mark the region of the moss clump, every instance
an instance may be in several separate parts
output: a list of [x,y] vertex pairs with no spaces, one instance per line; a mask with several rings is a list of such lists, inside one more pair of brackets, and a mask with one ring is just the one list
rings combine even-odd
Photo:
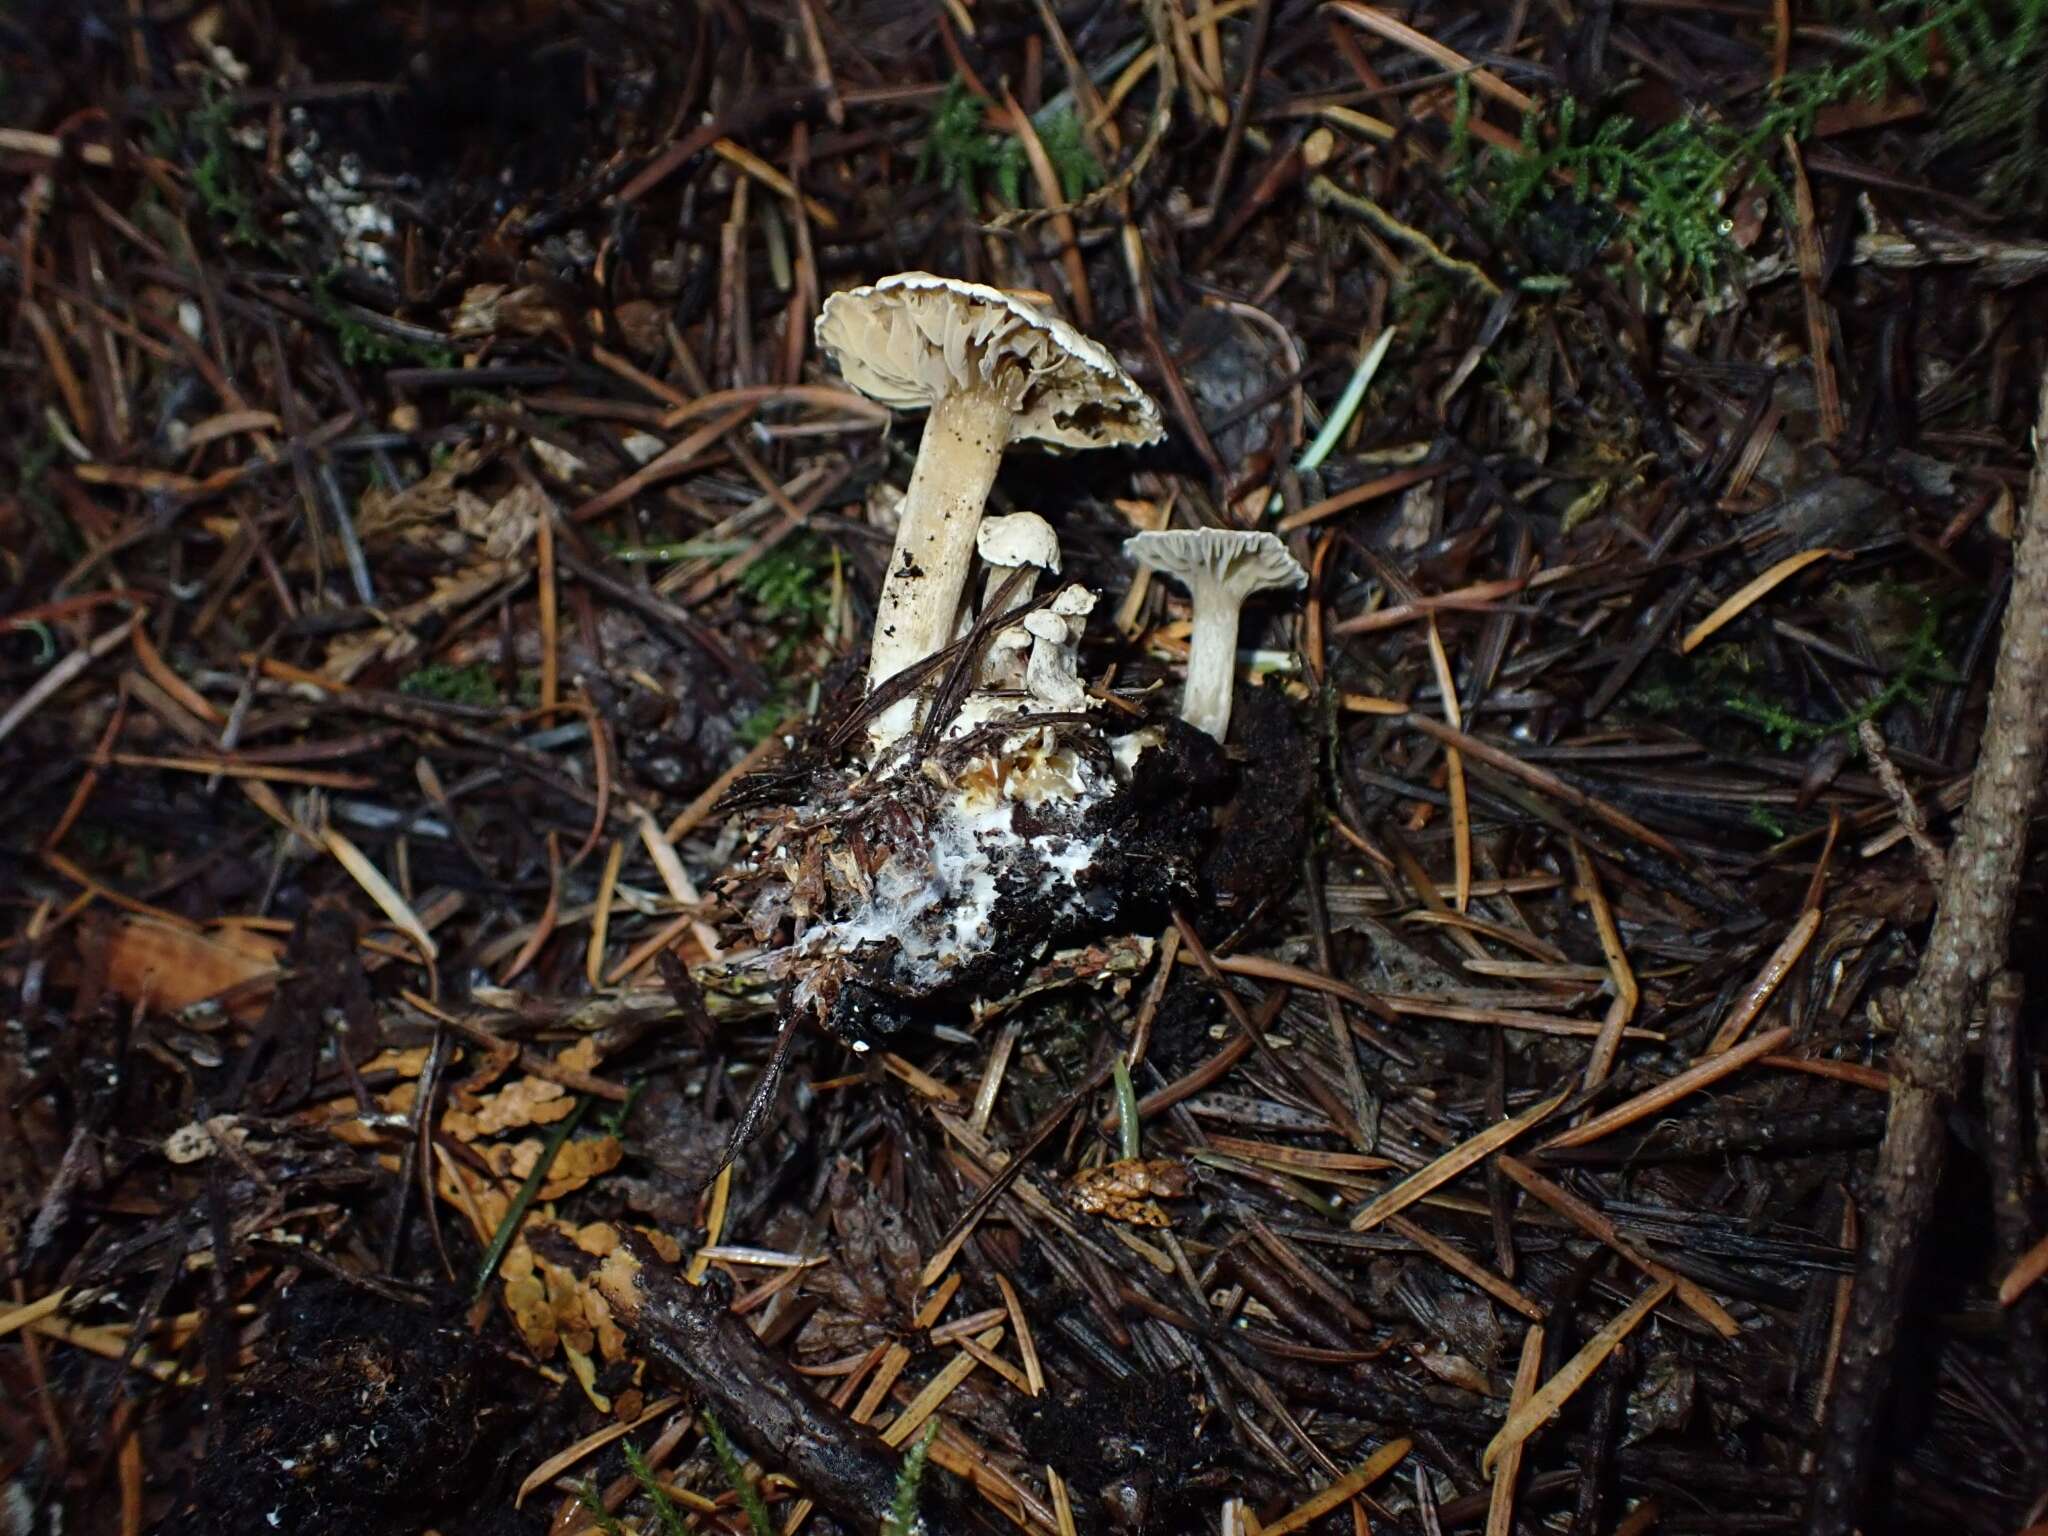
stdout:
[[931,1445],[938,1427],[938,1420],[929,1421],[920,1436],[905,1455],[900,1466],[890,1512],[883,1521],[881,1536],[911,1536],[918,1529],[917,1503]]
[[[982,177],[987,177],[1000,200],[1015,208],[1022,206],[1022,179],[1027,160],[1021,138],[990,133],[985,126],[983,105],[956,76],[932,114],[917,167],[921,180],[937,172],[943,189],[959,192],[970,207],[978,206]],[[1078,119],[1070,108],[1059,108],[1035,115],[1031,122],[1068,202],[1075,200],[1103,182],[1105,173],[1088,148]]]
[[492,667],[486,663],[478,662],[463,666],[437,662],[417,669],[401,680],[398,689],[402,693],[470,707],[497,708],[503,704],[503,696]]
[[[1806,138],[1821,110],[1854,99],[1880,100],[1892,86],[1930,84],[1938,58],[1948,60],[1948,80],[1922,162],[1952,155],[1973,165],[1982,195],[1996,206],[2048,191],[2048,0],[1887,0],[1876,9],[1884,29],[1851,29],[1852,54],[1843,61],[1789,73],[1745,124],[1693,112],[1648,130],[1617,101],[1589,104],[1568,95],[1525,118],[1520,155],[1480,150],[1477,163],[1461,162],[1460,178],[1485,193],[1498,227],[1535,233],[1523,242],[1537,263],[1571,270],[1620,240],[1646,275],[1668,283],[1694,274],[1711,282],[1733,253],[1725,200],[1746,182],[1790,203],[1771,163],[1784,137]],[[1469,95],[1462,82],[1451,136],[1461,158],[1468,148]],[[1547,240],[1544,232],[1561,218],[1571,227],[1569,241]]]
[[1731,643],[1718,646],[1697,658],[1667,663],[1626,694],[1626,706],[1641,717],[1676,719],[1687,725],[1705,712],[1741,722],[1761,733],[1778,751],[1788,753],[1832,737],[1853,734],[1866,721],[1881,721],[1896,705],[1922,703],[1930,686],[1961,681],[1949,661],[1943,633],[1958,614],[1958,603],[1940,601],[1903,587],[1881,593],[1887,603],[1913,614],[1910,624],[1877,646],[1887,672],[1881,685],[1862,703],[1834,718],[1814,719],[1798,711],[1791,702],[1764,689],[1757,676],[1759,668],[1742,645]]
[[830,579],[834,553],[814,539],[798,536],[765,554],[742,573],[738,584],[742,593],[766,612],[769,617],[808,628],[824,620],[831,608]]
[[[344,363],[351,367],[386,367],[408,362],[424,367],[447,368],[455,366],[458,355],[449,347],[419,342],[374,329],[336,295],[334,287],[338,272],[332,267],[314,280],[308,293],[320,320],[334,331]],[[478,396],[483,392],[457,391]]]

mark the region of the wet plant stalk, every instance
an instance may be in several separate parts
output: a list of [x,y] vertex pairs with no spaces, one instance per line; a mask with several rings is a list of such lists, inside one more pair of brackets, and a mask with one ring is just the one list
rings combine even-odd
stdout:
[[578,1098],[574,1108],[551,1132],[530,1172],[513,1198],[481,1262],[471,1295],[471,1302],[481,1298],[492,1277],[515,1238],[525,1215],[544,1184],[561,1149],[580,1122],[590,1102],[588,1094]]
[[1120,1155],[1124,1160],[1136,1160],[1140,1155],[1140,1127],[1137,1097],[1129,1067],[1120,1052],[1113,1060],[1112,1073],[1118,1110]]

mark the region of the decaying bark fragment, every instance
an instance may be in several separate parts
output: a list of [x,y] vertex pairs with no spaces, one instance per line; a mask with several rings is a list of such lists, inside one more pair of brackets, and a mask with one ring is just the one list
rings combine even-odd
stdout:
[[1914,983],[1908,991],[1889,1068],[1893,1086],[1887,1133],[1874,1179],[1875,1206],[1842,1345],[1808,1516],[1808,1536],[1845,1536],[1859,1525],[1878,1432],[1887,1407],[1909,1284],[1934,1207],[1946,1152],[1946,1117],[1962,1084],[1967,1026],[1988,981],[2004,964],[2032,811],[2041,790],[2048,737],[2048,378],[2044,378],[2036,430],[2036,460],[2022,524],[2016,535],[2013,573],[1980,754],[1959,836],[1949,850],[1939,910]]
[[[650,1361],[714,1412],[733,1439],[765,1462],[787,1473],[806,1495],[857,1530],[878,1530],[891,1508],[901,1457],[872,1429],[821,1399],[783,1359],[769,1351],[728,1308],[729,1297],[715,1273],[704,1286],[690,1287],[642,1243],[632,1238],[608,1255],[594,1277],[619,1322]],[[928,1477],[919,1496],[920,1527],[926,1536],[960,1536],[985,1527],[953,1506]]]

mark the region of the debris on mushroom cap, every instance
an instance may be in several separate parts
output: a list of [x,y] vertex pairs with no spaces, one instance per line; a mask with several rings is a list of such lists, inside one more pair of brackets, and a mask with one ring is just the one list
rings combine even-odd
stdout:
[[1061,552],[1057,536],[1049,523],[1035,513],[1019,512],[1012,514],[985,518],[977,532],[977,553],[987,564],[1006,567],[1033,566],[1057,575],[1061,569]]
[[1308,576],[1277,536],[1267,531],[1202,529],[1142,532],[1125,540],[1123,550],[1133,562],[1191,584],[1202,578],[1242,598],[1261,590],[1277,587],[1302,587]]
[[1106,351],[1064,322],[992,287],[912,271],[827,297],[814,326],[815,339],[855,390],[897,409],[917,409],[948,393],[980,388],[1000,389],[1015,414],[1010,438],[1075,449],[1149,444],[1163,435],[1158,407]]

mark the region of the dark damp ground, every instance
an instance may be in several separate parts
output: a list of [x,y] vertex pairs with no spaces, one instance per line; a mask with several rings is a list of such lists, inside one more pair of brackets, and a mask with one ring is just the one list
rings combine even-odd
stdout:
[[[889,1361],[883,1415],[968,1359],[955,1324],[1022,1380],[1026,1323],[1044,1392],[978,1360],[945,1397],[927,1487],[965,1530],[1061,1530],[1052,1471],[1090,1534],[1216,1531],[1233,1495],[1268,1526],[1383,1451],[1394,1469],[1303,1530],[1453,1536],[1486,1530],[1497,1435],[1535,1316],[1534,1379],[1551,1381],[1662,1272],[1685,1280],[1524,1445],[1513,1531],[1756,1536],[1860,1507],[1865,1530],[2004,1536],[2042,1520],[2043,1287],[2003,1306],[1995,1288],[2041,1231],[2042,869],[2029,864],[2009,954],[2029,1001],[2007,1021],[1975,1011],[1924,1263],[1874,1304],[1900,1320],[1904,1352],[1852,1487],[1819,1478],[1851,1273],[1883,1207],[1872,1173],[1937,882],[1900,809],[1949,847],[1979,749],[2048,339],[2043,25],[2031,0],[1793,7],[1782,54],[1765,5],[1399,7],[1453,68],[1335,6],[930,5],[909,0],[15,4],[0,31],[0,1008],[0,1526],[11,1532],[556,1533],[661,1523],[625,1461],[630,1444],[705,1530],[747,1527],[707,1429],[655,1333],[612,1333],[587,1276],[612,1239],[646,1245],[665,1275],[706,1244],[751,1345],[715,1362],[763,1405],[794,1370],[817,1435],[762,1413],[725,1426],[782,1529],[811,1469],[857,1460],[851,1412]],[[1313,578],[1298,604],[1254,603],[1241,642],[1284,664],[1238,694],[1228,750],[1176,728],[1106,815],[1103,900],[1058,942],[1171,941],[1180,959],[1045,990],[977,1023],[962,993],[1016,982],[1048,944],[1051,900],[1020,872],[989,969],[944,998],[868,995],[861,1057],[717,964],[751,943],[734,882],[745,818],[831,792],[816,746],[851,706],[916,421],[869,422],[804,342],[825,293],[913,266],[1042,293],[1161,401],[1169,439],[1145,453],[1006,457],[993,505],[1042,511],[1098,605],[1081,656],[1116,722],[1174,715],[1185,606],[1163,581],[1119,630],[1126,536],[1151,524],[1283,527]],[[1788,1032],[1770,1057],[1579,1148],[1542,1140],[1696,1065],[1809,909],[1815,930],[1747,1029]],[[1138,1158],[1173,1170],[1161,1227],[1115,1221],[1083,1193],[1126,1160],[1112,1065],[1132,1058]],[[1368,1201],[1489,1127],[1565,1091],[1557,1118],[1362,1231]],[[1317,467],[1299,467],[1372,342],[1392,334],[1379,373]],[[1581,1091],[1619,982],[1617,940],[1635,998],[1609,1077]],[[877,1511],[843,1497],[804,1530],[874,1536]],[[672,890],[642,820],[666,829],[697,902]],[[1045,154],[1069,236],[1009,113],[1016,101]]]

